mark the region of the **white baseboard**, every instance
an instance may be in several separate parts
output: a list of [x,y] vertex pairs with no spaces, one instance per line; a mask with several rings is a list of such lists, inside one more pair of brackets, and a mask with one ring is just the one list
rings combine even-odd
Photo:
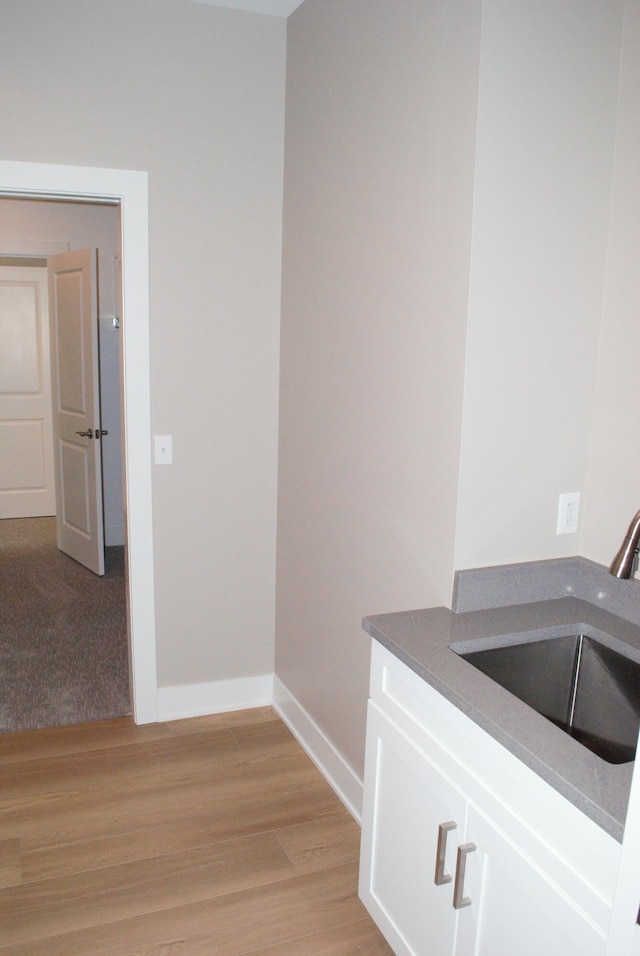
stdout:
[[178,719],[271,705],[273,697],[273,675],[269,674],[255,677],[185,685],[158,687],[158,717],[159,721]]
[[274,675],[273,682],[273,706],[276,711],[349,811],[360,825],[362,817],[363,783],[326,735],[281,681]]

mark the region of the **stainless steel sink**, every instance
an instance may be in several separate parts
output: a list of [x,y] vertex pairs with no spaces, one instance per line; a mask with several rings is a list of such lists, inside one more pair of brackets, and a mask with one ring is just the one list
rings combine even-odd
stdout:
[[640,664],[585,634],[571,634],[564,636],[518,643],[459,654],[470,663],[606,761],[615,765],[634,760],[640,720]]

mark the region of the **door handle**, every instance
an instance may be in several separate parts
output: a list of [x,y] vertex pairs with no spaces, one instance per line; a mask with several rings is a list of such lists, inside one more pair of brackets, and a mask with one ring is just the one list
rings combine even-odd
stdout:
[[436,858],[436,865],[434,881],[436,886],[443,885],[452,881],[452,875],[444,873],[447,840],[447,836],[449,832],[457,828],[456,822],[452,821],[439,824]]
[[466,843],[458,847],[457,854],[456,876],[455,877],[453,907],[457,910],[471,905],[471,899],[464,896],[464,885],[467,855],[477,850],[475,843]]
[[82,437],[93,438],[98,439],[109,434],[108,430],[102,429],[96,429],[95,432],[90,428],[85,431],[76,431],[76,434]]

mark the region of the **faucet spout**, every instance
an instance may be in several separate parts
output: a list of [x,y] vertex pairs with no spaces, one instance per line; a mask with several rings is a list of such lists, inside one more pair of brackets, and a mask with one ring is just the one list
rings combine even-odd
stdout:
[[620,548],[614,558],[609,569],[610,574],[621,579],[630,579],[637,569],[640,547],[640,511],[638,511],[632,520]]

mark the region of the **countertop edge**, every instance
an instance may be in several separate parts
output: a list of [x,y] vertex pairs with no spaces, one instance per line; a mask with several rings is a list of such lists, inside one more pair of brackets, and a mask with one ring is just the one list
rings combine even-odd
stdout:
[[371,616],[362,620],[365,631],[444,697],[617,841],[622,842],[633,764],[613,765],[592,754],[528,706],[480,672],[450,649],[450,644],[462,639],[468,641],[512,632],[516,621],[520,623],[516,633],[530,631],[535,624],[539,627],[564,624],[577,618],[614,632],[615,637],[640,653],[640,628],[580,599],[568,597],[528,605],[458,613],[442,607]]

